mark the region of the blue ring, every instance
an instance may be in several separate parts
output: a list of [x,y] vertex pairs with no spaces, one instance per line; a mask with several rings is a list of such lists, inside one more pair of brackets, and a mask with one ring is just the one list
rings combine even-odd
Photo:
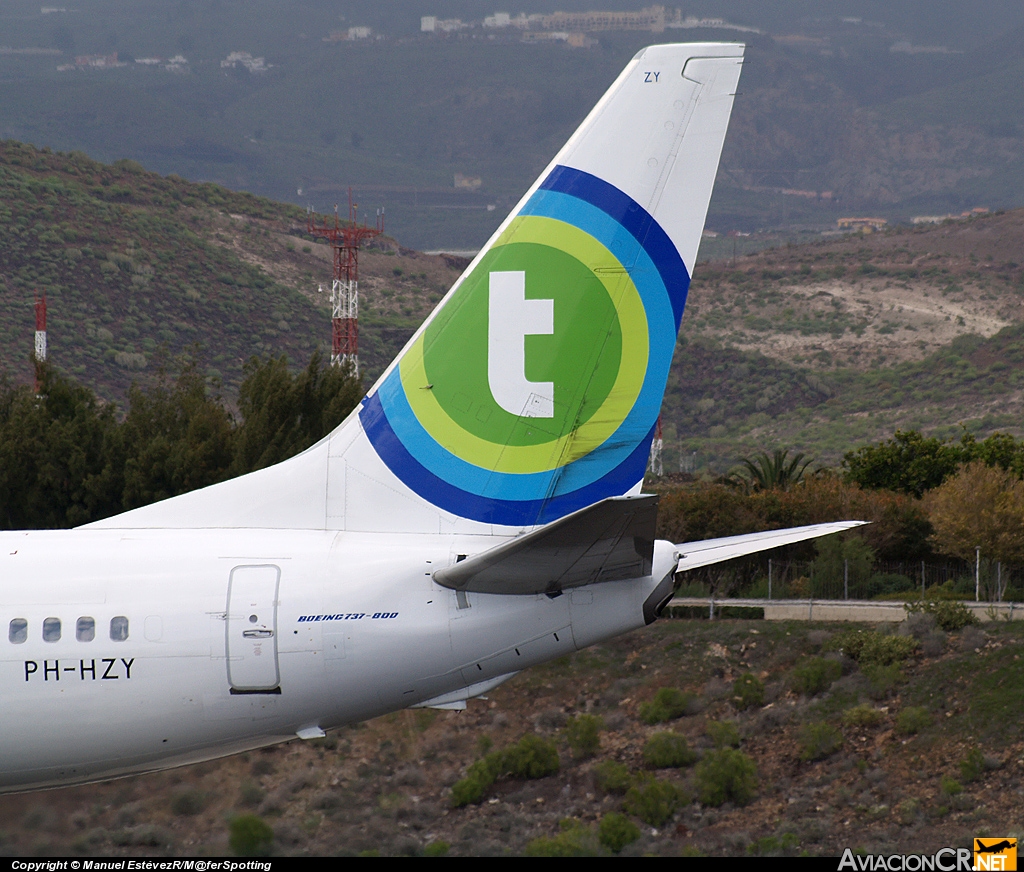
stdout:
[[[422,497],[442,509],[462,517],[505,526],[528,526],[553,520],[606,497],[625,493],[642,480],[689,286],[689,273],[669,237],[642,207],[618,189],[592,175],[566,167],[556,167],[518,214],[548,217],[579,228],[605,246],[628,271],[640,294],[648,320],[649,364],[639,396],[622,423],[604,443],[579,459],[550,471],[526,474],[501,473],[468,463],[445,449],[422,427],[408,403],[397,366],[374,395],[365,400],[359,417],[374,449],[396,476]],[[444,470],[445,480],[430,470]]]

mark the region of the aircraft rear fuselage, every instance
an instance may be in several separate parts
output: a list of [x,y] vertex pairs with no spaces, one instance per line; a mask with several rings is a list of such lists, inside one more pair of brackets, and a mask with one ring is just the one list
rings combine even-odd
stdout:
[[[443,697],[496,679],[643,624],[643,603],[656,585],[654,577],[594,585],[557,595],[510,596],[457,592],[435,584],[432,572],[504,539],[485,537],[375,534],[323,531],[237,530],[190,531],[187,554],[176,531],[80,531],[4,533],[0,600],[3,604],[0,673],[4,704],[0,709],[0,790],[19,790],[107,777],[204,759],[305,735]],[[664,542],[655,570],[672,563]]]

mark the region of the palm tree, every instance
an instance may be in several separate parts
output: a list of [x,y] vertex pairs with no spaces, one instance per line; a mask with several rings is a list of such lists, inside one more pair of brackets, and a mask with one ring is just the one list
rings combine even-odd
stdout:
[[789,449],[776,449],[770,457],[767,452],[761,452],[752,458],[746,458],[741,461],[741,468],[729,474],[729,478],[733,483],[741,486],[750,491],[778,489],[785,490],[804,479],[807,468],[814,460],[801,453],[796,453],[793,457],[789,457]]

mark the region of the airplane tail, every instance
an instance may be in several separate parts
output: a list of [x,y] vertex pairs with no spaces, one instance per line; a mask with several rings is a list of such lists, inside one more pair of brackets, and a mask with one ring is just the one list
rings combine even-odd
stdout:
[[742,64],[742,44],[678,44],[648,47],[637,54],[367,396],[360,408],[324,441],[290,461],[226,483],[104,521],[94,526],[273,526],[382,531],[487,531],[529,528],[556,520],[604,499],[637,492],[643,477]]
[[368,396],[359,417],[370,443],[391,472],[422,498],[452,514],[502,526],[525,527],[549,522],[605,498],[632,492],[643,477],[742,62],[742,45],[654,45],[635,57]]

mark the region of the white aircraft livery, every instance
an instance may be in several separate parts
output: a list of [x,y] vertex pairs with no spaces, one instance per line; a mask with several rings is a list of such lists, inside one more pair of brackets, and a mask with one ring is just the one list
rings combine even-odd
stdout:
[[327,729],[411,706],[460,708],[523,669],[652,622],[671,595],[674,573],[847,528],[850,521],[686,544],[654,541],[657,498],[640,490],[741,67],[744,46],[729,43],[651,46],[637,54],[354,412],[318,445],[279,465],[73,530],[0,533],[0,791],[18,791],[117,776],[194,762],[294,738],[318,738]]

